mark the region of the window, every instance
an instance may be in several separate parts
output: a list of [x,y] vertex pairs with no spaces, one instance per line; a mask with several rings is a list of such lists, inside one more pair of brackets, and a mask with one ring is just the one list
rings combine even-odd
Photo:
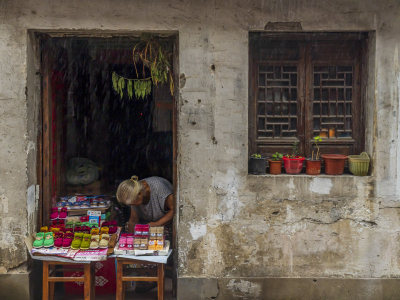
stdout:
[[362,152],[364,145],[364,139],[363,110],[361,98],[362,50],[365,43],[365,36],[361,34],[314,34],[270,35],[253,32],[250,36],[249,130],[249,153],[261,153],[268,156],[275,152],[290,153],[294,142],[299,141],[299,149],[302,154],[309,156],[312,150],[312,138],[320,134],[323,138],[321,145],[321,153],[333,153],[350,154]]

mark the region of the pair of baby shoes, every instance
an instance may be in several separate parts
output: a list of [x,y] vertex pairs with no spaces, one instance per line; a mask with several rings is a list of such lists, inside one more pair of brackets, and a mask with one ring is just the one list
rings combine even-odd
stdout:
[[62,220],[66,219],[68,215],[68,211],[66,207],[62,207],[60,212],[58,211],[58,207],[53,207],[52,210],[50,217],[51,220],[63,219]]
[[55,240],[54,245],[59,248],[66,248],[66,249],[70,248],[74,235],[72,232],[67,232],[65,233],[61,231],[56,233],[55,234]]
[[122,250],[133,250],[133,246],[134,240],[133,234],[122,233],[119,240],[119,249]]
[[75,249],[87,250],[89,249],[91,241],[91,234],[80,232],[76,232],[74,236],[74,239],[71,244],[71,248],[77,250]]
[[47,247],[45,248],[51,247],[54,245],[54,241],[53,232],[39,232],[36,234],[35,241],[33,242],[33,246],[34,248],[38,248]]

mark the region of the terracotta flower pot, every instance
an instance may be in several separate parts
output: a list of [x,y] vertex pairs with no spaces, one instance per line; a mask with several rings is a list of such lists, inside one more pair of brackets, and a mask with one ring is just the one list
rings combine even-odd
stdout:
[[297,174],[301,172],[303,167],[304,158],[303,157],[293,158],[283,157],[285,171],[289,174]]
[[306,174],[311,175],[316,175],[320,174],[321,170],[321,160],[311,160],[307,159],[306,162]]
[[329,175],[339,175],[343,174],[345,162],[347,158],[347,156],[346,155],[334,154],[323,154],[321,156],[324,161],[325,165],[325,173]]
[[281,174],[282,162],[281,160],[268,160],[269,164],[270,174]]

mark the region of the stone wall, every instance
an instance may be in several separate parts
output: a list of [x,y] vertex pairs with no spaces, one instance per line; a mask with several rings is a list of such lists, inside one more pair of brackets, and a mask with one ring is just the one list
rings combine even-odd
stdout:
[[[20,1],[2,0],[0,4],[0,158],[0,272],[6,273],[27,261],[22,239],[28,231],[28,219],[32,206],[27,199],[27,188],[36,182],[36,155],[37,116],[35,110],[38,106],[37,75],[31,70],[35,68],[35,53],[28,30],[77,31],[97,34],[108,32],[171,31],[179,33],[179,96],[177,100],[178,119],[178,274],[180,282],[196,282],[185,287],[201,286],[206,290],[200,298],[246,297],[253,299],[262,297],[265,287],[257,278],[284,277],[386,278],[400,276],[399,245],[400,180],[397,174],[400,166],[399,127],[399,77],[400,5],[398,1],[289,0],[241,1],[132,1],[122,0]],[[313,178],[306,176],[251,176],[247,174],[248,140],[248,31],[263,30],[268,22],[299,22],[303,31],[371,31],[366,98],[366,148],[373,158],[374,166],[372,177],[356,178],[350,176]],[[185,285],[181,285],[178,295],[184,299]]]

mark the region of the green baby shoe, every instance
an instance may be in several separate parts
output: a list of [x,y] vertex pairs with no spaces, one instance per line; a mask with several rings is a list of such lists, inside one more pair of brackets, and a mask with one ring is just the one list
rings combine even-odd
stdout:
[[44,234],[44,242],[43,244],[45,248],[54,246],[54,241],[53,232],[47,232],[45,233]]
[[88,250],[90,245],[91,239],[91,234],[85,234],[84,233],[83,238],[80,248],[82,250]]
[[84,233],[78,232],[74,234],[74,240],[73,240],[71,245],[71,249],[75,249],[75,250],[80,248],[82,242],[83,234]]
[[43,247],[44,241],[44,234],[46,233],[42,232],[38,232],[36,235],[35,240],[33,243],[33,247],[35,248],[39,248]]

